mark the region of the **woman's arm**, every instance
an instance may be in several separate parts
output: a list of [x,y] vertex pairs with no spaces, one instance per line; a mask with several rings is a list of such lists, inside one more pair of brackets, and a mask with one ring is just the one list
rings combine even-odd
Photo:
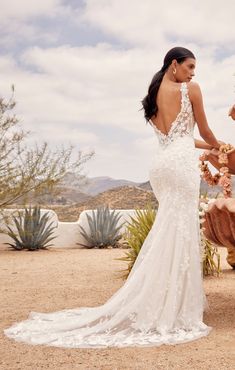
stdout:
[[[199,149],[210,150],[214,150],[215,148],[211,145],[202,140],[194,139],[195,145],[195,147]],[[225,142],[218,140],[219,145],[225,145]],[[235,148],[231,150],[232,151],[235,151]],[[230,151],[228,152],[229,154],[230,152]],[[217,148],[216,150],[218,151]]]
[[204,141],[196,139],[194,139],[195,145],[195,147],[199,149],[212,150],[213,148],[212,146]]
[[192,103],[194,115],[197,123],[200,135],[205,141],[208,144],[212,147],[218,149],[220,146],[220,144],[214,135],[209,126],[207,120],[204,109],[202,96],[200,88],[198,84],[194,82],[191,82],[188,84],[189,88],[189,96]]

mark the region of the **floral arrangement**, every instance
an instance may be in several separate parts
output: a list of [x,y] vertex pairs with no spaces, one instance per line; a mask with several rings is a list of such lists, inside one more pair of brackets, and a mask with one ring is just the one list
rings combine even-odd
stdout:
[[225,198],[231,197],[232,195],[232,186],[231,175],[227,166],[228,162],[228,154],[226,154],[234,148],[231,144],[225,144],[220,146],[219,151],[218,158],[219,156],[218,161],[222,166],[219,171],[219,172],[214,175],[212,175],[207,163],[204,162],[208,161],[209,156],[209,152],[205,151],[199,158],[200,162],[201,176],[210,186],[219,185],[223,188],[223,193]]

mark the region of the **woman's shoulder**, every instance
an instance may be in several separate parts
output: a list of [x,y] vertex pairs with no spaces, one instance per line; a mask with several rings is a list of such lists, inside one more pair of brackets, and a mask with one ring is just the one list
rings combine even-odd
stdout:
[[189,94],[190,100],[192,100],[200,96],[201,96],[201,92],[200,85],[198,83],[194,81],[191,81],[187,83],[188,92]]
[[194,92],[201,90],[200,87],[199,83],[198,83],[194,81],[191,81],[186,83],[188,88],[188,90],[192,91],[196,91]]

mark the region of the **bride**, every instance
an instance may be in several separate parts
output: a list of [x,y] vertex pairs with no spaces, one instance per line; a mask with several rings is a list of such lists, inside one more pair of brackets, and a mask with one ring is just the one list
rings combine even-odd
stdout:
[[[159,208],[153,226],[143,244],[137,259],[124,285],[108,300],[102,305],[95,307],[81,307],[48,313],[31,312],[27,320],[17,323],[4,330],[5,335],[16,340],[35,345],[40,344],[59,347],[90,348],[140,346],[158,346],[164,344],[171,345],[195,340],[209,334],[212,328],[203,322],[203,312],[208,306],[203,287],[199,238],[198,203],[200,179],[198,164],[198,157],[195,147],[205,149],[219,148],[220,143],[209,128],[203,108],[202,96],[199,85],[191,80],[194,75],[196,60],[192,52],[186,48],[175,47],[166,54],[161,70],[155,74],[149,87],[147,96],[142,101],[146,121],[150,123],[159,142],[153,157],[149,171],[149,179],[155,195],[159,202]],[[193,133],[195,122],[204,141],[194,140]]]

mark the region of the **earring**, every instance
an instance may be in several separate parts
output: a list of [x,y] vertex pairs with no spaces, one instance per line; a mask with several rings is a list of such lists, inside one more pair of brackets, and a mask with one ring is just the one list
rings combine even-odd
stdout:
[[174,76],[176,73],[176,69],[174,69],[173,72]]

